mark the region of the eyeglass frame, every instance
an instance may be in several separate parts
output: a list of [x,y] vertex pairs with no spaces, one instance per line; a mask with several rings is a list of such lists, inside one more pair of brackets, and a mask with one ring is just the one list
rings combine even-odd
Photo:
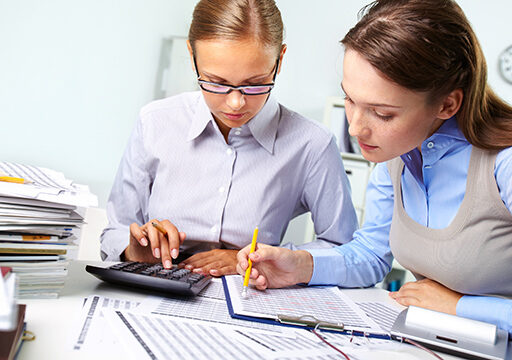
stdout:
[[[194,67],[196,71],[197,79],[199,85],[202,90],[210,93],[222,95],[226,95],[234,91],[240,91],[241,94],[249,96],[255,96],[262,95],[270,93],[275,85],[275,81],[279,67],[280,57],[277,58],[274,73],[272,80],[272,83],[267,84],[249,85],[237,86],[233,86],[228,84],[218,83],[202,80],[200,78],[197,65],[195,54],[193,54]],[[228,88],[227,92],[218,92],[210,90],[203,88],[202,84],[207,84],[226,87]],[[244,92],[244,88],[254,88],[257,87],[269,87],[268,91],[262,92],[263,93],[252,94]]]

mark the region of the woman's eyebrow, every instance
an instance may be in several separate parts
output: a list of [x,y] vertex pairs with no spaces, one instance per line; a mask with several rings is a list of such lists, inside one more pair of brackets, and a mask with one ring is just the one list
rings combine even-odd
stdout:
[[[385,103],[365,103],[366,105],[376,107],[382,107],[398,109],[402,107],[401,106],[393,105]],[[343,83],[341,83],[341,87],[344,94],[350,98],[350,97],[343,86]]]

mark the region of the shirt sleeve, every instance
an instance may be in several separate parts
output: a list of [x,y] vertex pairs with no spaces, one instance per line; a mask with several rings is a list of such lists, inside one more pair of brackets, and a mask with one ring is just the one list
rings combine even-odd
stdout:
[[494,297],[465,295],[458,301],[456,309],[456,314],[463,317],[494,324],[500,328],[506,330],[509,334],[509,338],[512,338],[512,300]]
[[329,248],[339,244],[348,243],[352,238],[353,233],[358,227],[357,218],[351,197],[350,186],[334,136],[331,136],[330,140],[324,148],[319,151],[315,151],[308,169],[308,176],[305,182],[303,194],[301,200],[305,208],[309,210],[313,221],[317,240],[298,246],[291,246],[296,249]]
[[138,121],[132,133],[120,163],[106,207],[108,219],[108,224],[101,236],[101,256],[104,261],[119,261],[121,254],[129,244],[129,227],[131,223],[135,222],[139,224],[143,224],[148,220],[144,217],[147,212],[147,202],[150,196],[151,176],[146,163],[147,155],[144,148],[143,129],[142,121]]
[[310,284],[335,285],[345,287],[354,287],[371,286],[382,280],[391,268],[392,256],[389,244],[389,233],[393,211],[393,187],[385,162],[376,166],[371,175],[367,189],[365,213],[366,219],[364,226],[355,232],[352,242],[329,249],[311,249],[307,250],[312,254],[314,263],[313,275]]

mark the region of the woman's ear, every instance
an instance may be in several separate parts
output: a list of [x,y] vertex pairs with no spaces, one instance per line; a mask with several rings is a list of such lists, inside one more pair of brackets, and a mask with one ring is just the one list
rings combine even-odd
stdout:
[[456,114],[460,108],[463,100],[463,92],[460,88],[454,90],[445,97],[440,105],[439,111],[437,117],[437,118],[441,119],[445,119],[445,120],[450,118]]
[[196,72],[194,58],[193,50],[191,44],[189,40],[186,41],[188,51],[189,53],[191,64],[192,69],[195,74]]
[[287,49],[287,45],[286,44],[282,44],[282,45],[279,57],[279,69],[277,71],[278,75],[280,73],[284,55]]

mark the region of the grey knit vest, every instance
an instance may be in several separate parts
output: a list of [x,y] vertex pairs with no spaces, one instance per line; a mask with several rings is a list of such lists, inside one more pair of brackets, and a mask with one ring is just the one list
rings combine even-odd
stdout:
[[431,229],[416,222],[407,215],[403,206],[401,180],[404,164],[400,158],[393,159],[387,163],[394,190],[394,208],[389,240],[392,253],[399,263],[412,272],[417,279],[428,278],[436,281],[460,293],[478,295],[491,295],[512,298],[512,215],[501,199],[494,175],[496,152],[486,151],[473,147],[468,172],[465,196],[454,219],[445,229]]

